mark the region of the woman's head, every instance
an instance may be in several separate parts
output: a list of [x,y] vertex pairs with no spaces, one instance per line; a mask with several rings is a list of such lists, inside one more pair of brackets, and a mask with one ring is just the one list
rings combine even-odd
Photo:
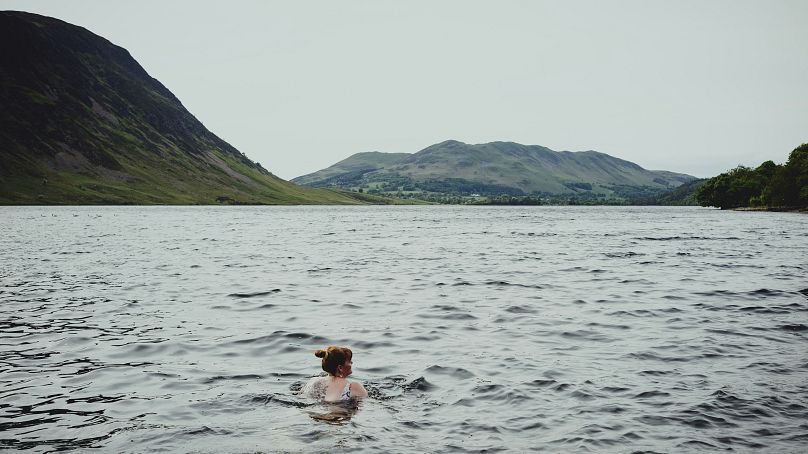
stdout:
[[322,369],[331,375],[339,377],[346,377],[352,373],[352,351],[347,347],[329,346],[326,350],[319,349],[315,351],[314,355],[322,359]]

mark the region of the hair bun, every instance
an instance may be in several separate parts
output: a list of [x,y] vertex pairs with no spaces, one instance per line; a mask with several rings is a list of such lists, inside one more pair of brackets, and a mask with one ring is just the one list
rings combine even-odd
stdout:
[[327,353],[326,350],[319,349],[314,352],[315,357],[323,358],[325,357]]

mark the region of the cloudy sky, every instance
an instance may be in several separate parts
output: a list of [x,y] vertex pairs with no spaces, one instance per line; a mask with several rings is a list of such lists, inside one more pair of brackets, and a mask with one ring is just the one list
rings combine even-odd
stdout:
[[288,179],[318,170],[361,151],[414,152],[448,138],[476,144],[499,140],[547,146],[555,150],[597,150],[653,168],[709,177],[740,164],[755,166],[768,159],[782,164],[794,147],[808,140],[808,0],[548,1],[537,0],[457,1],[193,1],[0,0],[0,9],[23,10],[55,17],[83,27],[129,50],[143,67],[178,96],[185,106],[212,131],[279,176]]

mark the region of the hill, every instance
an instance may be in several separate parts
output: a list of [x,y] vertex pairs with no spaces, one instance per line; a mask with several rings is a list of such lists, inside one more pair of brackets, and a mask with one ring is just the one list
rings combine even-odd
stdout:
[[0,204],[204,204],[227,203],[290,204],[330,203],[361,203],[348,194],[301,187],[278,178],[205,128],[164,85],[150,76],[125,50],[83,28],[56,19],[23,12],[3,11],[0,15],[0,173]]
[[631,201],[635,204],[642,205],[657,205],[680,206],[695,206],[699,205],[697,200],[696,195],[700,187],[706,183],[707,179],[695,179],[670,190],[649,198],[641,198]]
[[385,153],[373,151],[375,152],[363,152],[355,154],[346,159],[320,171],[293,179],[294,183],[298,184],[324,187],[325,186],[342,186],[338,183],[343,180],[347,182],[353,181],[356,176],[360,176],[365,173],[396,165],[411,155],[408,153]]
[[433,145],[413,154],[358,153],[326,169],[293,179],[297,183],[317,187],[335,187],[385,192],[402,191],[416,191],[438,193],[494,195],[569,195],[598,198],[618,197],[623,198],[649,197],[672,189],[696,178],[688,175],[672,172],[647,170],[634,163],[594,151],[571,152],[567,151],[558,152],[542,146],[531,146],[510,142],[496,142],[481,144],[469,144],[451,140]]

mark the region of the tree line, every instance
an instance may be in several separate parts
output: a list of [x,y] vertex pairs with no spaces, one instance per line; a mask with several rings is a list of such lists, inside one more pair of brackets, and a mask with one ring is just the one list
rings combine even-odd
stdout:
[[808,207],[808,144],[803,144],[791,152],[785,165],[779,165],[770,160],[755,168],[740,166],[707,180],[696,192],[696,199],[701,206],[712,206],[724,209],[747,207],[794,208]]

